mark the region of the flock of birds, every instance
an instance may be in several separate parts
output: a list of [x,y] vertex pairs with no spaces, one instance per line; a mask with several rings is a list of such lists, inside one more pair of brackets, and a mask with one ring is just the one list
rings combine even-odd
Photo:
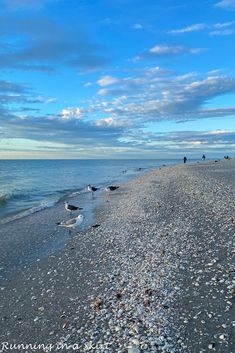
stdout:
[[[120,187],[118,186],[107,186],[106,188],[105,186],[105,191],[109,192],[110,191],[114,191]],[[89,184],[88,187],[88,191],[91,192],[92,192],[92,194],[98,190],[100,189],[96,187],[94,187]]]
[[[59,227],[63,227],[69,230],[69,233],[76,228],[81,225],[84,219],[84,215],[80,214],[78,214],[75,218],[71,218],[68,220],[56,223]],[[83,208],[78,206],[75,206],[70,204],[66,201],[65,203],[64,201],[64,206],[67,212],[68,211],[71,216],[73,211],[78,211],[83,210]],[[94,193],[100,189],[100,188],[92,186],[89,184],[87,188],[89,192],[91,192],[93,198]],[[118,186],[114,186],[113,185],[105,187],[105,191],[110,192],[110,191],[114,191],[120,187]]]

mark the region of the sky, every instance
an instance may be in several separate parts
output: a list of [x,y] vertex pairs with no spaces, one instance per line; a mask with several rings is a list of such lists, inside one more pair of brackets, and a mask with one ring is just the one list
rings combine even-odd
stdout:
[[0,0],[0,159],[50,158],[181,158],[185,155],[189,158],[201,158],[202,153],[211,158],[235,155],[235,44],[235,0],[147,0]]

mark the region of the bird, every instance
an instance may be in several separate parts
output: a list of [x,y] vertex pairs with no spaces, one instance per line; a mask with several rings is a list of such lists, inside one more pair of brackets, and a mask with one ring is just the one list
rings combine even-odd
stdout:
[[100,189],[96,187],[92,187],[89,183],[88,187],[88,191],[93,192],[97,191],[98,190]]
[[114,191],[120,187],[118,186],[108,186],[104,189],[108,192],[111,191]]
[[74,229],[82,223],[84,219],[84,216],[81,214],[80,213],[77,217],[70,219],[66,221],[58,222],[56,224],[61,227],[67,228],[69,231],[70,233],[72,229]]
[[96,187],[94,187],[89,184],[88,187],[88,191],[92,193],[92,197],[94,195],[94,191],[95,192],[100,189]]
[[64,203],[64,205],[66,210],[71,213],[74,211],[78,210],[82,210],[83,208],[69,204],[66,200]]

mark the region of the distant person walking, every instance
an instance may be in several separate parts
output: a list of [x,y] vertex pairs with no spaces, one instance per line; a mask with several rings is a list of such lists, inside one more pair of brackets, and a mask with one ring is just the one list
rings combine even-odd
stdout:
[[186,155],[183,159],[184,163],[186,163],[187,159]]
[[203,153],[202,160],[204,161],[206,158],[204,154]]

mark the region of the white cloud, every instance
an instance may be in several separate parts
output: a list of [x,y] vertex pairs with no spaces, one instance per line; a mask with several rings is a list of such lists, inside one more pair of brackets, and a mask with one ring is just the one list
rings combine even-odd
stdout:
[[153,47],[148,51],[151,53],[157,55],[173,55],[181,53],[185,50],[183,46],[175,46],[161,45],[157,45]]
[[213,30],[208,33],[212,36],[225,36],[232,35],[235,31],[232,29],[227,27],[231,27],[235,22],[235,21],[231,21],[227,22],[217,23],[210,27],[213,29]]
[[[235,142],[235,134],[224,130],[217,130],[198,134],[193,132],[169,134],[145,134],[144,129],[151,123],[170,120],[180,123],[192,120],[220,117],[222,119],[235,116],[235,107],[231,104],[223,107],[216,105],[214,98],[230,93],[235,93],[235,78],[230,77],[217,70],[203,74],[195,72],[190,72],[178,75],[174,72],[169,72],[159,75],[160,68],[152,66],[133,72],[132,76],[123,77],[111,88],[102,88],[103,92],[111,94],[107,99],[97,96],[82,103],[82,107],[66,107],[57,115],[38,116],[37,112],[34,117],[22,111],[18,115],[9,116],[6,111],[2,111],[0,107],[3,128],[1,132],[6,138],[13,136],[17,138],[22,137],[45,141],[52,141],[74,145],[92,146],[96,144],[115,147],[122,146],[130,146],[136,150],[136,145],[147,150],[156,146],[162,151],[177,150],[182,151],[182,148],[192,149],[194,145],[198,149],[205,144],[209,148],[222,148],[222,144],[226,148]],[[20,92],[25,89],[4,80],[0,85],[0,91]],[[122,87],[127,93],[112,97],[111,92],[118,91]],[[14,129],[9,130],[9,124],[14,125]],[[34,126],[38,127],[32,130]]]
[[217,23],[212,26],[216,29],[220,29],[231,26],[232,25],[235,23],[235,21],[229,21],[231,22]]
[[98,85],[103,86],[107,86],[112,85],[119,82],[119,78],[118,80],[117,78],[107,75],[102,77],[97,81]]
[[173,71],[171,70],[163,69],[158,66],[154,66],[156,67],[147,68],[145,71],[145,75],[147,76],[164,75],[168,75],[173,73]]
[[[235,116],[235,106],[216,107],[216,104],[207,109],[205,106],[215,98],[230,93],[235,93],[235,78],[224,76],[218,70],[208,73],[202,79],[202,75],[195,72],[190,72],[178,76],[172,73],[168,75],[163,75],[159,77],[157,68],[155,75],[145,75],[151,69],[148,67],[145,71],[141,71],[141,76],[124,77],[121,82],[121,89],[125,90],[125,94],[117,94],[120,90],[120,81],[111,89],[103,88],[98,91],[98,94],[104,97],[108,95],[108,99],[100,99],[98,95],[93,101],[89,100],[86,107],[82,109],[79,107],[70,107],[63,109],[59,115],[59,120],[64,123],[82,123],[84,117],[90,116],[96,126],[101,128],[110,127],[115,128],[140,127],[150,122],[154,122],[168,120],[179,122],[183,122],[200,119]],[[103,116],[103,119],[97,120],[98,116]],[[52,116],[52,120],[57,119]]]
[[231,35],[235,33],[235,31],[230,29],[226,29],[224,30],[218,30],[212,31],[209,33],[211,37],[212,36],[226,36]]
[[175,35],[180,34],[195,32],[196,32],[208,29],[212,32],[209,32],[210,35],[229,35],[233,33],[235,31],[229,29],[225,30],[226,27],[228,27],[232,26],[235,22],[234,21],[230,21],[228,22],[216,23],[211,25],[203,23],[189,25],[189,26],[178,29],[174,29],[167,32],[169,34]]
[[235,9],[235,0],[223,0],[218,2],[214,5],[217,7],[227,9]]
[[182,131],[161,133],[149,132],[145,132],[141,129],[129,131],[129,136],[131,140],[137,143],[145,145],[158,146],[163,150],[172,149],[180,149],[185,148],[190,149],[194,147],[200,148],[200,146],[203,148],[210,148],[223,147],[227,148],[235,143],[235,132],[233,131],[220,130],[210,131]]
[[141,24],[137,23],[133,25],[132,28],[137,30],[142,29],[143,29],[143,26]]
[[128,98],[128,97],[124,95],[122,96],[121,96],[114,98],[113,103],[114,105],[119,106],[121,103],[122,105],[124,101],[125,102]]
[[55,98],[51,97],[53,98],[48,98],[45,103],[53,103],[57,102],[57,98]]
[[[96,105],[96,110],[102,113],[111,115],[111,117],[131,120],[135,125],[145,124],[151,121],[156,121],[169,120],[181,122],[199,119],[230,116],[235,116],[235,107],[222,107],[204,108],[204,105],[216,97],[235,92],[235,79],[225,76],[220,75],[220,72],[214,71],[202,79],[197,73],[190,73],[178,76],[176,75],[164,76],[158,79],[144,75],[145,79],[134,77],[132,80],[129,76],[127,80],[123,79],[124,82],[128,81],[130,92],[126,87],[126,93],[124,103],[120,100],[113,98],[111,101],[113,91],[104,89],[98,94],[109,95],[109,99],[101,105]],[[133,86],[138,81],[137,90],[133,92]]]
[[156,45],[149,50],[149,52],[144,54],[143,57],[149,56],[175,56],[186,53],[197,54],[205,50],[206,49],[200,48],[189,48],[184,46],[178,45],[169,46],[171,45]]
[[83,115],[83,110],[77,107],[70,107],[63,109],[60,114],[61,120],[65,122],[68,121],[72,120],[81,119]]
[[168,31],[167,33],[172,34],[178,34],[194,32],[200,31],[205,29],[209,26],[207,24],[203,23],[197,23],[199,24],[194,24],[184,27],[180,29],[176,29]]
[[100,120],[96,122],[96,126],[117,127],[127,127],[132,125],[130,120],[125,119],[121,119],[110,117],[108,118],[100,119]]
[[92,86],[92,83],[90,82],[86,82],[84,85],[84,87],[88,87]]
[[192,49],[188,49],[188,53],[189,52],[193,54],[198,54],[207,50],[206,48],[190,48]]
[[221,130],[216,130],[203,133],[206,135],[223,135],[231,132],[228,130],[223,130],[219,129]]
[[104,96],[108,95],[110,91],[107,89],[102,89],[98,90],[98,95],[103,96]]

